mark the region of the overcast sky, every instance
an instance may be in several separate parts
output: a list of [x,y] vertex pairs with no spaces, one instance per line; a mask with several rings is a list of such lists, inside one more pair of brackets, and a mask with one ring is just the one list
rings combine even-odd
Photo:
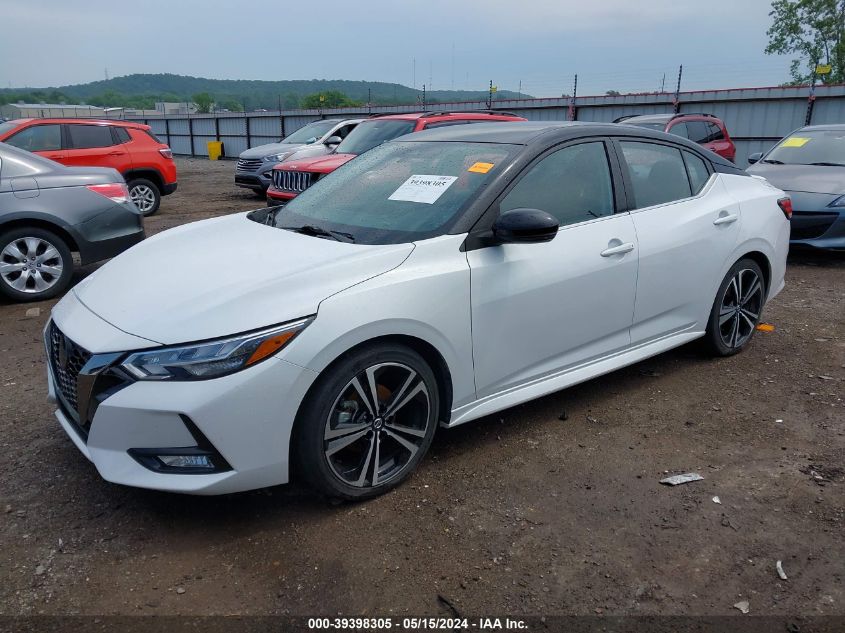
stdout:
[[600,94],[607,90],[651,91],[659,88],[665,72],[667,90],[675,85],[679,64],[684,64],[683,90],[777,84],[788,80],[789,58],[764,55],[771,0],[361,0],[357,2],[334,0],[263,1],[259,0],[138,0],[131,2],[64,0],[0,0],[0,85],[43,87],[87,82],[120,75],[163,72],[226,79],[344,79],[395,82],[438,89],[484,89],[491,78],[501,89],[518,90],[538,96],[556,96],[571,91],[573,73],[579,73],[579,95]]

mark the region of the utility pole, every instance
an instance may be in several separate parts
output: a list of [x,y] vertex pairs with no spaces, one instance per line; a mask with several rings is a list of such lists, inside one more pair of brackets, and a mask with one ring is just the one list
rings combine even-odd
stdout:
[[422,89],[422,108],[424,112],[426,109],[426,84],[423,84]]
[[518,97],[518,99],[521,99],[521,92],[522,80],[519,80]]
[[662,94],[665,90],[665,80],[666,76],[664,71],[663,75],[659,92]]
[[572,121],[576,121],[576,109],[575,105],[576,103],[577,89],[578,77],[577,72],[574,77],[573,92],[570,101],[568,115],[568,120]]
[[453,41],[452,45],[451,56],[451,90],[454,90],[455,86],[455,45]]
[[489,89],[487,103],[487,107],[488,109],[492,109],[493,90],[493,84],[492,80],[490,80],[489,85]]
[[371,111],[372,104],[371,97],[371,88],[368,88],[368,96],[367,103],[368,113],[372,112]]
[[680,65],[679,70],[678,79],[673,101],[673,113],[678,114],[680,110],[680,102],[679,97],[681,86],[682,75],[683,69],[683,65]]
[[415,91],[416,89],[416,59],[412,57],[412,86]]

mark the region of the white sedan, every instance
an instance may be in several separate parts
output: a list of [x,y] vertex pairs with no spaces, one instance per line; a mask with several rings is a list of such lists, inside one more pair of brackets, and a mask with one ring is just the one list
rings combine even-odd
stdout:
[[698,146],[675,136],[624,125],[527,123],[457,125],[397,139],[356,158],[284,206],[193,223],[156,235],[122,254],[80,283],[56,306],[45,330],[50,392],[60,424],[106,480],[139,487],[198,494],[226,493],[285,483],[294,474],[329,496],[355,500],[380,494],[407,478],[425,455],[438,425],[451,427],[589,379],[702,337],[712,354],[731,355],[749,345],[766,302],[783,289],[791,208],[784,193]]

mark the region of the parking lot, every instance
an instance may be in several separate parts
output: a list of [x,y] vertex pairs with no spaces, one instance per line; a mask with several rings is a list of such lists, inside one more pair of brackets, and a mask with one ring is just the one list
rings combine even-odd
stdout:
[[[485,614],[736,614],[735,603],[748,600],[751,614],[845,614],[845,401],[845,256],[798,254],[790,257],[786,288],[767,309],[764,319],[775,331],[758,333],[746,352],[721,360],[705,358],[693,344],[581,385],[454,429],[440,431],[419,471],[399,489],[366,503],[331,505],[296,484],[220,498],[187,497],[121,487],[104,482],[61,430],[46,399],[45,364],[40,335],[52,304],[0,304],[0,416],[4,458],[0,462],[0,612],[7,614],[269,614],[320,615]],[[179,159],[179,189],[147,223],[148,235],[191,221],[265,205],[261,199],[232,185],[233,163]],[[658,484],[665,475],[695,471],[705,480],[675,487]],[[779,559],[789,580],[780,580],[774,566]],[[176,254],[160,266],[179,266]]]

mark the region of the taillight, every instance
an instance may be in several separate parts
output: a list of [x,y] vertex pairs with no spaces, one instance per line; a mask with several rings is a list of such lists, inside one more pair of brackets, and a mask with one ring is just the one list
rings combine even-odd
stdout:
[[785,197],[777,200],[777,202],[787,219],[791,219],[793,212],[792,202],[789,197]]
[[129,199],[129,194],[127,185],[124,183],[112,183],[108,184],[88,185],[87,188],[92,191],[110,199],[114,202],[119,204],[126,203]]
[[170,148],[165,148],[163,149],[159,149],[159,153],[165,158],[170,159],[172,159],[173,156],[172,151]]

